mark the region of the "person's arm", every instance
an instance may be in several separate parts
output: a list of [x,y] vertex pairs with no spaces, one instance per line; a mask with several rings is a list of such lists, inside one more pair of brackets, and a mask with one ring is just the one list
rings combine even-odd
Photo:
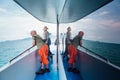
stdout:
[[35,46],[36,44],[35,37],[32,37],[32,45]]
[[80,44],[79,44],[82,48],[82,40],[80,40]]
[[33,46],[37,45],[36,44],[35,40],[33,40],[32,43]]
[[80,38],[79,36],[79,38],[80,40],[79,44],[82,48],[82,41],[84,33],[85,32],[81,31],[79,33]]

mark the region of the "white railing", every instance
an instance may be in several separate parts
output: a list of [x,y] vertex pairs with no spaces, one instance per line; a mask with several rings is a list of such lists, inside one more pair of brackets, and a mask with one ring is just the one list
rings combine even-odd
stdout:
[[[80,51],[82,51],[89,54],[90,56],[91,55],[100,60],[106,63],[107,64],[112,66],[119,70],[120,70],[120,67],[112,63],[111,63],[109,59],[104,57],[93,51],[83,46],[82,45],[82,50]],[[92,54],[90,54],[90,53],[91,53]]]
[[35,76],[36,76],[35,74],[36,70],[37,72],[40,66],[39,60],[37,56],[37,48],[32,46],[32,47],[29,48],[19,55],[12,59],[11,59],[9,63],[4,66],[0,69],[0,80],[34,80]]

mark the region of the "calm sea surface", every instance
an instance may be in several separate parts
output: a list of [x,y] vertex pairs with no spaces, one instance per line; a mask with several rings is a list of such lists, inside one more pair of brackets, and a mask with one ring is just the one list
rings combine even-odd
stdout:
[[4,66],[6,63],[7,63],[13,58],[22,52],[26,49],[32,46],[32,40],[29,38],[25,39],[19,40],[10,41],[0,42],[0,67]]
[[110,62],[118,66],[120,66],[120,44],[109,43],[99,42],[95,41],[83,40],[83,46],[84,46],[89,49],[104,57],[110,60]]
[[[13,58],[28,48],[32,46],[32,42],[31,38],[25,38],[27,39],[18,40],[10,41],[0,42],[0,67],[4,66],[6,64]],[[120,44],[106,43],[91,41],[87,40],[83,40],[83,46],[84,46],[100,55],[104,57],[109,59],[112,63],[117,65],[120,66]]]

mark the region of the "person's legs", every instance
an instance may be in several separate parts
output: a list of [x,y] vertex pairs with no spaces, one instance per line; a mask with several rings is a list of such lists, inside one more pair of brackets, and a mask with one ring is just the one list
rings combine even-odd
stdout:
[[69,64],[68,62],[68,71],[71,72],[72,70],[72,64]]
[[50,72],[50,70],[48,66],[49,65],[46,65],[45,72]]
[[43,62],[46,66],[45,71],[46,72],[50,72],[49,66],[47,65],[49,64],[48,59],[48,53],[49,55],[48,51],[49,51],[48,45],[44,45],[43,47],[44,49],[43,48],[44,52],[42,53],[46,53],[45,54]]
[[53,59],[53,55],[51,51],[50,50],[50,45],[48,45],[48,56],[52,59]]
[[71,71],[75,73],[78,73],[78,71],[75,67],[75,58],[77,51],[77,50],[73,45],[69,45],[68,48],[68,52],[70,56],[69,60],[68,61],[69,66],[68,67],[68,71]]
[[48,69],[48,64],[49,62],[47,58],[48,56],[48,46],[47,45],[43,45],[39,50],[40,60],[42,66],[40,71],[35,74],[42,74],[47,71],[44,70],[44,68],[46,64]]
[[48,57],[48,46],[46,44],[42,46],[41,49],[42,57],[42,61],[44,65],[48,65],[49,64]]
[[63,55],[63,58],[67,57],[68,51],[68,45],[66,43],[65,51]]
[[75,60],[75,56],[77,52],[77,50],[73,45],[69,45],[68,48],[68,52],[70,56],[68,63],[70,64],[74,64]]
[[75,73],[80,73],[80,72],[75,66],[75,64],[73,64],[73,67],[72,72]]
[[44,64],[42,62],[42,66],[41,69],[44,69]]
[[66,55],[67,57],[68,52],[68,48],[67,39],[65,39],[65,51],[63,55],[63,59]]

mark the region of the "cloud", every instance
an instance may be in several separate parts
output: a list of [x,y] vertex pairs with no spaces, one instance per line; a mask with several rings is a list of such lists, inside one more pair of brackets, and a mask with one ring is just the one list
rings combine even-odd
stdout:
[[[41,22],[33,17],[29,15],[27,16],[23,15],[23,16],[14,15],[16,16],[2,17],[1,16],[0,23],[1,23],[0,26],[0,31],[1,33],[0,34],[3,36],[0,36],[0,40],[5,39],[5,40],[10,39],[18,39],[26,37],[30,37],[30,34],[29,34],[31,30],[35,30],[39,33],[38,34],[42,36],[43,31],[43,27],[46,26],[48,26],[49,29],[47,30],[50,31],[52,33],[56,32],[56,24],[52,25],[54,24],[52,24]],[[8,35],[9,33],[9,37],[5,37]],[[12,35],[14,34],[14,36],[10,36]]]
[[0,13],[6,13],[8,11],[6,9],[2,8],[0,8]]
[[109,14],[109,12],[108,11],[104,11],[100,13],[97,15],[101,16]]
[[112,19],[108,19],[110,20],[105,20],[97,21],[95,21],[101,25],[104,25],[105,27],[114,28],[119,28],[120,26],[120,21],[116,21]]
[[86,23],[93,23],[94,21],[94,19],[88,18],[84,19],[83,19],[79,22]]
[[109,28],[107,27],[112,28],[116,28],[120,27],[120,21],[116,21],[115,19],[101,19],[103,20],[97,19],[88,18],[86,19],[82,19],[80,22],[80,24],[85,24],[89,26],[92,25],[92,26],[95,25],[103,26]]
[[83,19],[82,19],[74,23],[70,24],[70,26],[74,26],[72,28],[72,36],[73,34],[77,34],[77,32],[81,30],[85,32],[84,40],[85,39],[96,40],[100,41],[98,40],[103,41],[107,41],[111,42],[109,41],[114,42],[112,41],[117,42],[119,42],[120,44],[120,41],[117,40],[120,40],[120,38],[116,37],[116,35],[120,34],[120,21],[113,18],[111,19],[105,19],[91,18],[85,18]]

